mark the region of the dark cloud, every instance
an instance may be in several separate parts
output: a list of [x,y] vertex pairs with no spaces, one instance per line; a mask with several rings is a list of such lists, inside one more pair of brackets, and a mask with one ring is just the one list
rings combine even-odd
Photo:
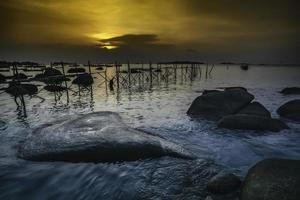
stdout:
[[99,40],[100,43],[110,43],[113,45],[121,46],[122,45],[137,45],[152,44],[159,41],[158,36],[154,34],[128,34],[124,35],[116,37],[111,37],[113,38]]

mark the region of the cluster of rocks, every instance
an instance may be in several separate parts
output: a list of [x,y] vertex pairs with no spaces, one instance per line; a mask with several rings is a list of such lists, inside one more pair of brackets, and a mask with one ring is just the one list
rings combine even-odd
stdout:
[[[277,131],[290,128],[285,123],[278,119],[272,118],[270,113],[261,103],[254,101],[254,95],[250,94],[245,88],[237,87],[232,87],[230,88],[226,88],[222,91],[218,90],[207,90],[203,92],[201,96],[197,97],[192,103],[187,112],[191,117],[203,118],[211,120],[217,120],[218,127],[222,128],[267,131]],[[299,104],[299,100],[295,100],[287,103],[278,109],[279,115],[288,118],[299,121]]]
[[38,74],[32,79],[34,80],[43,82],[47,84],[59,84],[63,82],[64,81],[70,81],[70,79],[66,78],[60,71],[54,68],[46,68],[42,74]]
[[266,159],[257,163],[252,167],[250,168],[244,181],[240,181],[239,177],[231,173],[222,172],[213,177],[208,183],[207,188],[209,195],[206,200],[254,200],[297,200],[300,196],[300,160],[274,159]]

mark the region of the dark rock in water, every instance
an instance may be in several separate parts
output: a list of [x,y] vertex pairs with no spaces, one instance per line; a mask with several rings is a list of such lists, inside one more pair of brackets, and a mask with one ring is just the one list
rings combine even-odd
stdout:
[[68,88],[56,85],[48,85],[44,87],[44,89],[50,92],[58,92],[66,90]]
[[45,77],[54,76],[62,75],[62,73],[58,70],[54,68],[46,68],[43,74],[44,74]]
[[235,115],[229,115],[222,118],[218,123],[218,127],[223,128],[233,129],[250,130],[268,131],[272,131],[277,132],[283,129],[288,129],[289,127],[283,122],[278,119],[273,119],[268,117],[264,117],[252,115],[241,114],[237,114]]
[[199,116],[204,117],[210,119],[219,119],[224,116],[238,112],[242,108],[250,103],[254,99],[253,95],[242,89],[228,89],[230,90],[215,92],[210,92],[202,95],[196,98],[192,103],[187,113],[188,115],[195,116]]
[[45,77],[45,75],[41,73],[40,74],[36,74],[34,77],[34,79],[39,80],[40,79],[44,79]]
[[300,88],[298,87],[286,87],[288,88],[284,88],[281,92],[281,93],[289,95],[290,94],[300,94]]
[[220,92],[220,90],[204,90],[202,93],[202,95],[215,92]]
[[225,87],[224,90],[227,91],[225,90],[239,89],[246,91],[247,91],[247,89],[243,87]]
[[261,104],[258,102],[253,102],[251,103],[239,111],[238,114],[242,114],[253,115],[265,117],[271,117],[271,113]]
[[299,200],[300,194],[300,160],[274,159],[267,159],[259,162],[249,170],[243,185],[241,195],[241,200]]
[[26,75],[23,73],[18,73],[18,75],[14,75],[12,78],[12,79],[17,80],[23,80],[28,78],[27,75]]
[[229,193],[234,192],[240,188],[241,182],[239,178],[235,175],[231,173],[221,172],[220,173],[213,177],[208,183],[207,187],[208,191],[214,194],[225,194]]
[[8,88],[5,89],[6,92],[14,96],[25,95],[27,94],[30,95],[36,94],[38,90],[37,86],[30,84],[22,84],[11,82],[13,83],[10,83]]
[[286,103],[279,107],[279,109],[277,111],[278,114],[283,117],[300,122],[300,99],[296,99],[298,100],[293,100]]
[[104,67],[97,67],[96,70],[100,70],[99,71],[104,69],[102,68]]
[[0,74],[0,83],[2,83],[6,81],[6,77],[4,75]]
[[167,156],[171,156],[190,159],[195,158],[181,147],[158,136],[131,128],[124,124],[118,114],[111,112],[97,112],[84,115],[65,121],[59,122],[39,128],[27,138],[20,148],[18,156],[27,160],[40,161],[56,161],[79,162],[111,162],[133,160],[154,157]]
[[75,84],[86,86],[88,86],[92,84],[93,84],[94,80],[93,82],[93,78],[90,74],[86,73],[85,74],[81,74],[76,77],[73,81],[72,83]]
[[71,68],[66,72],[69,73],[83,73],[87,71],[83,68]]

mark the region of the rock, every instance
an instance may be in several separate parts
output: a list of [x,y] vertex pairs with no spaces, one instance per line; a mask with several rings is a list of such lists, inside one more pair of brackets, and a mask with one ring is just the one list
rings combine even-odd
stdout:
[[4,75],[0,74],[0,83],[2,83],[6,81],[6,77]]
[[8,88],[5,88],[5,91],[10,94],[14,96],[25,95],[27,94],[30,95],[36,94],[38,91],[38,90],[37,86],[30,84],[21,84],[13,82],[11,82]]
[[239,178],[235,175],[231,173],[221,172],[220,173],[213,177],[208,183],[207,187],[208,191],[214,194],[225,194],[229,193],[234,192],[240,188],[241,182]]
[[66,72],[69,73],[83,73],[87,71],[83,68],[71,68]]
[[14,75],[12,78],[12,79],[17,80],[23,80],[28,78],[27,75],[26,75],[23,73],[18,73],[18,75]]
[[284,88],[281,92],[283,94],[289,95],[290,94],[300,94],[300,88],[298,87],[286,87],[288,88]]
[[247,89],[243,87],[225,87],[224,90],[227,91],[225,90],[239,89],[246,91],[247,91]]
[[259,162],[251,168],[248,172],[243,185],[241,195],[241,200],[298,200],[300,196],[300,160],[274,159],[267,159]]
[[40,127],[30,135],[20,147],[18,157],[29,160],[36,161],[56,161],[79,162],[109,162],[126,161],[164,156],[170,156],[190,159],[195,158],[181,147],[158,136],[131,128],[124,124],[118,114],[111,112],[96,112],[69,119],[65,121],[57,122]]
[[283,117],[300,122],[300,99],[296,99],[288,102],[284,104],[278,108],[277,113],[282,117]]
[[199,116],[204,117],[210,119],[219,119],[224,116],[238,112],[242,108],[250,103],[254,99],[253,95],[242,89],[228,89],[230,90],[220,91],[210,92],[202,95],[196,98],[192,103],[190,107],[187,112],[188,115],[197,117]]
[[269,131],[277,132],[283,129],[288,129],[289,127],[283,122],[278,119],[273,119],[268,117],[264,117],[252,115],[241,114],[238,114],[234,115],[229,115],[222,118],[218,123],[218,127],[222,128],[235,129],[248,130]]
[[215,92],[221,92],[218,90],[203,90],[202,95]]
[[56,76],[62,75],[62,73],[58,70],[54,68],[46,68],[43,74],[44,74],[45,77]]
[[86,73],[82,74],[81,74],[76,77],[73,81],[72,83],[75,84],[86,86],[88,86],[92,84],[93,84],[93,78],[90,74]]
[[68,88],[56,85],[48,85],[44,87],[44,89],[50,92],[58,92],[66,90]]
[[97,67],[96,70],[100,70],[99,71],[103,70],[103,67]]
[[244,114],[260,116],[265,117],[271,117],[271,113],[261,104],[258,102],[253,102],[249,104],[238,112],[238,114]]

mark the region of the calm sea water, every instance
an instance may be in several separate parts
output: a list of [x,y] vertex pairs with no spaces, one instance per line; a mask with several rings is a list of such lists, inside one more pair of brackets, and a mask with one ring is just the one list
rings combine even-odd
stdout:
[[[243,71],[237,66],[230,66],[218,65],[212,70],[211,74],[205,77],[205,66],[202,66],[202,77],[199,72],[193,80],[187,75],[182,77],[179,69],[175,80],[174,75],[166,79],[153,80],[151,85],[148,79],[144,77],[144,83],[139,82],[139,74],[132,74],[134,83],[130,88],[124,87],[113,91],[107,90],[102,77],[98,74],[94,74],[95,80],[94,87],[78,92],[78,86],[72,85],[69,94],[69,103],[65,92],[59,95],[55,95],[42,89],[43,84],[37,82],[40,91],[37,96],[29,97],[25,95],[26,109],[26,117],[23,109],[17,108],[13,97],[5,93],[1,93],[0,98],[1,120],[6,123],[0,129],[0,199],[177,199],[191,199],[195,197],[205,198],[205,185],[208,179],[219,170],[228,169],[243,177],[251,165],[262,159],[272,157],[296,159],[300,159],[300,124],[286,121],[291,128],[277,133],[218,129],[213,121],[195,121],[186,115],[186,111],[193,100],[200,95],[203,89],[211,89],[230,86],[242,86],[247,88],[249,92],[255,95],[256,100],[265,105],[271,112],[273,117],[277,118],[276,109],[285,102],[300,97],[296,95],[285,96],[279,93],[282,88],[290,86],[300,86],[300,68],[296,67],[276,66],[250,66],[248,71]],[[97,111],[117,111],[128,125],[158,134],[183,146],[198,157],[196,161],[189,161],[167,157],[130,162],[112,164],[106,163],[95,164],[91,163],[66,163],[62,162],[44,163],[24,161],[16,157],[18,145],[33,129],[47,122],[77,114],[94,112]],[[112,77],[114,68],[108,68],[108,77]],[[7,87],[4,83],[0,87]]]

